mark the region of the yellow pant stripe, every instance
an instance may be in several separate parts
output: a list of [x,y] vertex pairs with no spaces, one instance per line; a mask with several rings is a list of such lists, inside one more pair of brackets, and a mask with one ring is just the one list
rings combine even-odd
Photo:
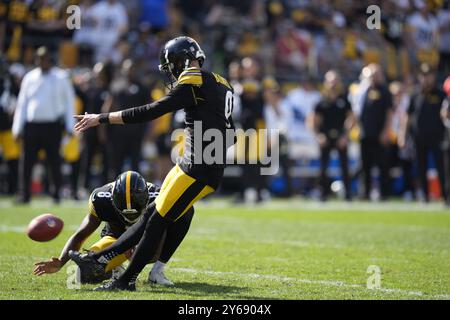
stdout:
[[[117,239],[113,237],[109,236],[106,236],[102,238],[97,242],[91,246],[90,251],[99,251],[104,249],[108,247],[114,243]],[[105,270],[108,272],[117,267],[123,264],[127,259],[125,255],[126,254],[121,254],[112,259],[107,265]]]
[[155,200],[156,208],[159,213],[163,216],[170,210],[175,203],[183,194],[196,180],[184,173],[178,165],[172,169],[164,180],[163,185],[159,194]]
[[130,210],[131,210],[131,202],[130,187],[131,175],[131,171],[128,171],[126,177],[126,201],[127,209]]
[[180,215],[175,221],[179,219],[181,217],[192,207],[194,203],[198,201],[210,193],[211,193],[215,190],[213,188],[209,186],[205,186],[199,194],[194,198]]

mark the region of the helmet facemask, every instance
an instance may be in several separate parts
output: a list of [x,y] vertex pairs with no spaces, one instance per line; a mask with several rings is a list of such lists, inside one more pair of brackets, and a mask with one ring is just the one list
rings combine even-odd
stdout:
[[164,79],[165,86],[170,90],[174,88],[176,81],[177,83],[177,79],[174,75],[174,64],[167,61],[168,62],[163,63],[159,65],[159,71],[163,73],[166,77]]
[[114,200],[113,199],[112,203],[114,207],[117,211],[118,213],[124,220],[127,225],[130,226],[137,222],[140,217],[144,212],[146,208],[147,203],[143,206],[139,208],[121,208],[117,206]]
[[125,209],[120,212],[119,212],[126,222],[127,225],[132,225],[137,222],[137,221],[143,212],[144,211],[139,211],[135,209]]

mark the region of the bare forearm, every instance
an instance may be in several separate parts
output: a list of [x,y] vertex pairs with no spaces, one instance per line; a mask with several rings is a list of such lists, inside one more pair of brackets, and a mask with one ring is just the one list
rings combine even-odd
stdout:
[[122,118],[122,111],[118,111],[116,112],[112,112],[107,114],[108,118],[108,123],[111,124],[124,124],[124,122]]
[[85,240],[84,236],[83,236],[79,234],[74,234],[69,238],[61,252],[59,259],[61,262],[61,268],[71,258],[69,258],[68,253],[70,250],[79,251],[82,245]]

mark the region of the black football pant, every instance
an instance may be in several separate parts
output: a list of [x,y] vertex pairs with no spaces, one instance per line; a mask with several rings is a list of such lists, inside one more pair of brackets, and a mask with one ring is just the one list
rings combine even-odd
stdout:
[[444,153],[442,145],[442,141],[437,141],[430,139],[423,141],[426,139],[416,139],[417,164],[419,173],[419,177],[420,185],[424,193],[425,199],[427,201],[429,201],[429,194],[427,173],[428,167],[428,156],[430,152],[433,157],[438,173],[441,191],[442,196],[444,200],[447,200],[447,194],[445,173],[444,160]]
[[31,192],[30,187],[33,167],[37,159],[38,153],[40,149],[45,150],[46,156],[54,187],[53,190],[52,195],[55,200],[59,200],[59,192],[62,180],[61,167],[60,146],[62,137],[63,127],[60,122],[52,122],[48,123],[28,123],[25,125],[23,139],[23,153],[20,160],[20,166],[19,170],[21,195],[23,201],[29,201],[31,197]]
[[339,157],[341,172],[342,177],[345,189],[345,194],[347,199],[351,198],[350,189],[349,164],[348,163],[348,151],[347,147],[343,148],[339,148],[334,142],[330,142],[320,149],[321,154],[320,175],[320,182],[322,194],[323,197],[327,197],[329,194],[329,181],[327,173],[328,163],[329,163],[330,153],[333,149],[337,150]]
[[365,194],[366,199],[370,199],[370,194],[372,183],[372,179],[371,172],[374,166],[379,168],[380,174],[380,185],[381,197],[384,199],[388,197],[390,192],[389,189],[389,162],[387,148],[377,141],[368,139],[363,139],[361,142],[361,155],[364,178]]

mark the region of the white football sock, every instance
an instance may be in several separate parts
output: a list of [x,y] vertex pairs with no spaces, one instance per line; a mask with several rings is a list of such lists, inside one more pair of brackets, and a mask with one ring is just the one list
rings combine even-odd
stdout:
[[153,266],[152,270],[155,272],[165,271],[164,270],[166,264],[161,262],[162,261],[157,261]]

